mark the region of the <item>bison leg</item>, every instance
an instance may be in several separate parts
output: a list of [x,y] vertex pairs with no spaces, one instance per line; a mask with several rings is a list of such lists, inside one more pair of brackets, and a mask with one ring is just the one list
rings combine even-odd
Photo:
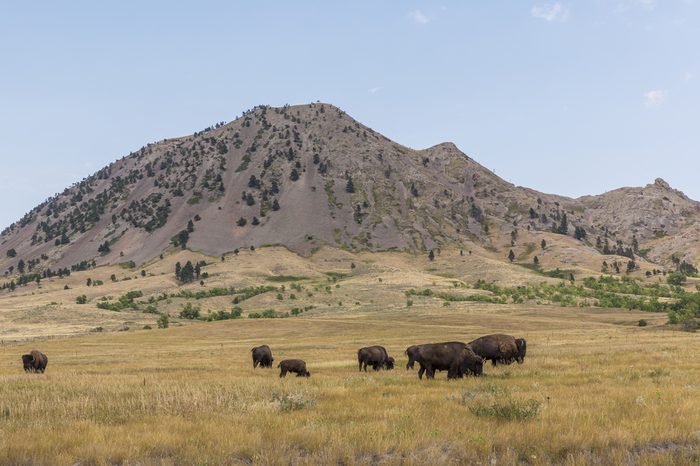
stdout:
[[425,369],[421,363],[418,373],[418,376],[421,381],[424,373],[425,373]]
[[284,368],[281,370],[280,377],[281,378],[282,378],[286,376],[287,371],[288,370]]
[[258,362],[259,361],[255,360],[253,362],[253,368],[256,369],[258,364]]
[[359,370],[360,372],[362,371],[363,361],[359,359],[358,360],[358,364]]
[[376,362],[374,362],[372,366],[374,371],[379,371],[379,364]]

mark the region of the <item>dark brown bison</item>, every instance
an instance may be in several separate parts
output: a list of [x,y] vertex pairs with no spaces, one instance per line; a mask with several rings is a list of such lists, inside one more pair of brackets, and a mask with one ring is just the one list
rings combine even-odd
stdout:
[[367,365],[372,366],[373,370],[378,371],[381,367],[389,370],[393,369],[395,360],[389,356],[385,348],[381,346],[372,346],[370,347],[365,347],[358,350],[358,362],[359,370],[367,372]]
[[259,365],[264,368],[273,368],[272,364],[274,360],[270,347],[267,345],[260,345],[262,346],[255,347],[251,349],[254,369]]
[[405,351],[405,353],[408,357],[408,361],[406,365],[406,369],[413,369],[414,367],[414,363],[419,350],[420,345],[413,345],[408,347]]
[[40,351],[36,350],[32,350],[29,354],[22,355],[22,360],[24,369],[26,372],[30,372],[43,373],[48,363],[48,357]]
[[425,372],[427,378],[434,378],[436,370],[448,370],[448,379],[461,378],[465,375],[473,375],[478,376],[482,374],[483,370],[483,359],[474,353],[470,347],[466,344],[461,342],[446,342],[442,343],[417,345],[412,352],[414,361],[420,363],[420,368],[418,374],[420,380]]
[[277,365],[281,370],[280,377],[285,377],[288,372],[296,373],[298,377],[310,377],[310,372],[306,369],[306,365],[305,361],[297,359],[287,359],[289,360],[284,360]]
[[485,360],[490,360],[495,367],[498,363],[505,364],[510,364],[515,361],[518,355],[518,346],[514,337],[502,334],[493,334],[480,337],[474,340],[469,343],[474,352]]
[[518,350],[518,353],[516,357],[516,361],[520,364],[524,363],[524,361],[526,354],[526,340],[522,338],[515,339]]

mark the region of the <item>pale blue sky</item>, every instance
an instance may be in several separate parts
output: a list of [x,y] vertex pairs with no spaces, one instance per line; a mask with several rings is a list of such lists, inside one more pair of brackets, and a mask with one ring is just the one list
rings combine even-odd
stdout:
[[660,176],[695,199],[700,199],[700,0],[444,1],[372,1],[183,2],[165,1],[67,1],[1,2],[0,18],[0,228],[8,225],[43,199],[148,142],[195,132],[215,122],[232,119],[256,104],[284,105],[320,100],[340,106],[352,116],[398,142],[419,149],[453,140],[462,150],[509,181],[543,191],[573,196],[597,193],[625,185],[643,185]]

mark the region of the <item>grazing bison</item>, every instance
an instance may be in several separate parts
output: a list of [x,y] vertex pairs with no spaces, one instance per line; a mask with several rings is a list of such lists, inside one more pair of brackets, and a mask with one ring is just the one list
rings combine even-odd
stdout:
[[381,367],[389,370],[393,369],[395,360],[389,356],[385,348],[381,346],[373,346],[369,347],[365,347],[358,350],[358,365],[361,372],[363,368],[366,373],[368,365],[372,366],[373,370],[378,371]]
[[262,346],[255,347],[251,349],[254,369],[259,365],[264,368],[273,368],[272,364],[274,360],[270,347],[267,345],[260,345]]
[[516,357],[516,361],[521,365],[524,361],[526,353],[526,340],[522,338],[515,339],[518,350],[518,353]]
[[510,364],[515,361],[519,353],[518,346],[514,337],[502,334],[494,334],[480,337],[474,340],[469,343],[474,352],[485,360],[490,360],[495,367],[498,363],[505,364]]
[[280,377],[285,377],[288,372],[296,373],[298,377],[310,377],[310,372],[306,368],[306,364],[303,360],[295,359],[283,360],[278,366],[281,370]]
[[417,345],[412,352],[412,359],[420,364],[420,368],[418,374],[420,380],[425,372],[427,378],[434,378],[436,370],[448,370],[448,379],[461,378],[465,375],[481,375],[483,371],[483,359],[475,354],[467,344],[460,342],[446,342],[433,344]]
[[46,355],[41,352],[37,350],[33,350],[28,354],[22,355],[22,359],[23,365],[25,372],[30,372],[43,373],[48,363],[48,359]]

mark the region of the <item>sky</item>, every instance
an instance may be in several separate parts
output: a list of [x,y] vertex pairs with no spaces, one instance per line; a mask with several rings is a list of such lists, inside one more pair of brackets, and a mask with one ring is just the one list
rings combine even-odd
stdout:
[[0,230],[42,201],[148,142],[189,134],[220,121],[230,121],[252,106],[327,102],[397,142],[419,150],[449,140],[474,159],[516,185],[574,197],[600,193],[623,186],[643,186],[661,177],[696,200],[700,196],[700,0],[580,0],[543,2],[523,0],[399,1],[126,1],[56,1],[0,2]]

